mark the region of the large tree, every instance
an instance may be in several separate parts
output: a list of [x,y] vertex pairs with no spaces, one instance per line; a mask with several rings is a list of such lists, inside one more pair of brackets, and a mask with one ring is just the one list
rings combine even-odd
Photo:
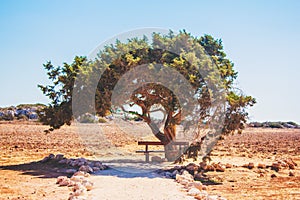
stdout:
[[[218,126],[223,134],[239,132],[243,129],[248,115],[246,108],[255,104],[255,99],[240,92],[234,85],[234,81],[237,77],[237,73],[233,67],[233,63],[226,57],[221,40],[217,40],[208,34],[198,38],[183,31],[176,35],[172,31],[167,35],[162,35],[158,33],[153,34],[151,42],[146,38],[132,38],[123,43],[117,40],[115,44],[105,47],[94,60],[89,60],[85,57],[75,57],[74,62],[70,64],[66,63],[62,66],[55,67],[49,62],[44,65],[48,75],[53,84],[45,86],[39,85],[43,93],[51,99],[50,105],[42,111],[41,120],[44,124],[50,125],[52,130],[60,127],[65,124],[70,124],[74,117],[79,116],[87,112],[96,112],[99,116],[104,116],[112,112],[115,107],[121,108],[124,112],[128,112],[136,115],[143,119],[150,127],[155,136],[165,145],[167,152],[171,152],[173,146],[168,146],[176,137],[176,126],[183,123],[187,130],[191,125],[197,124],[197,132],[204,128],[203,123],[206,127],[211,125]],[[151,119],[151,112],[157,110],[163,110],[165,117],[163,130]],[[141,112],[127,110],[125,105],[130,106],[136,105],[141,108]],[[168,158],[172,160],[172,156],[167,154]]]

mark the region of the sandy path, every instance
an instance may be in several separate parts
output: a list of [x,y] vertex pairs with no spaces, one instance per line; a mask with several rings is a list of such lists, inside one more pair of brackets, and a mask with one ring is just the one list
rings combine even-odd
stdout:
[[184,192],[180,191],[181,187],[177,183],[170,179],[158,178],[147,178],[143,177],[129,178],[121,178],[113,176],[90,176],[91,181],[95,183],[95,188],[91,191],[89,195],[92,200],[110,200],[114,199],[131,200],[174,200],[195,199],[192,197],[187,196]]

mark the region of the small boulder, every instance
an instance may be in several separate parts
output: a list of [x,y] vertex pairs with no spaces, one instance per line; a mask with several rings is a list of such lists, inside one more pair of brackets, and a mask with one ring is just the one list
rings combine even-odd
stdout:
[[198,171],[199,167],[197,164],[193,163],[189,163],[186,167],[186,169],[190,174],[194,175],[194,173]]
[[58,184],[64,180],[69,178],[65,177],[67,176],[61,176],[57,177],[56,185],[57,184]]
[[102,165],[103,164],[99,161],[95,161],[91,164],[95,167],[101,167]]
[[69,179],[75,182],[79,182],[80,183],[84,181],[85,179],[85,177],[83,176],[73,176]]
[[55,158],[55,155],[53,154],[49,154],[48,158],[50,159],[50,160]]
[[205,172],[206,171],[215,171],[215,167],[212,165],[207,165]]
[[277,177],[274,173],[273,175],[272,173],[271,178],[273,178]]
[[67,199],[70,200],[87,200],[87,197],[81,196],[76,196],[72,195]]
[[61,186],[68,186],[73,183],[71,181],[69,178],[66,177],[64,178],[60,181],[59,182],[57,181],[60,187]]
[[82,165],[79,169],[79,171],[87,172],[88,173],[92,173],[93,171],[93,170],[90,166],[86,165]]
[[180,175],[181,174],[176,174],[175,179],[178,183],[179,182],[184,179],[184,176]]
[[259,163],[257,167],[257,168],[261,169],[265,169],[266,167],[266,165],[261,163]]
[[281,167],[279,163],[277,162],[276,162],[272,164],[271,169],[277,172],[279,171]]
[[199,163],[199,169],[201,170],[205,170],[203,171],[207,170],[207,163],[202,161],[202,162]]
[[187,194],[190,196],[196,196],[200,194],[201,194],[200,190],[194,187],[193,187],[189,189]]
[[88,191],[92,190],[94,184],[91,182],[87,180],[84,180],[82,183],[82,184],[86,189]]
[[68,159],[64,158],[61,160],[60,159],[58,163],[61,164],[67,164]]
[[225,168],[219,163],[215,164],[214,163],[214,167],[217,172],[224,172],[225,170]]
[[64,155],[62,154],[57,154],[54,159],[57,160],[62,160],[64,157]]
[[203,186],[201,182],[200,181],[197,181],[193,182],[193,187],[194,187],[201,191]]
[[178,170],[174,170],[172,173],[172,177],[175,178],[176,178],[176,175],[180,173],[179,172]]
[[92,167],[94,173],[95,172],[102,170],[98,167]]
[[68,174],[73,174],[77,172],[77,170],[75,169],[67,169],[64,171]]
[[248,165],[248,169],[253,169],[254,167],[254,163],[250,162]]
[[45,163],[49,161],[51,159],[47,156],[45,157],[39,162],[44,163]]
[[233,167],[232,164],[227,163],[225,166],[227,168],[232,168]]
[[90,174],[86,172],[81,171],[77,171],[76,174],[75,172],[73,176],[79,176],[90,177]]

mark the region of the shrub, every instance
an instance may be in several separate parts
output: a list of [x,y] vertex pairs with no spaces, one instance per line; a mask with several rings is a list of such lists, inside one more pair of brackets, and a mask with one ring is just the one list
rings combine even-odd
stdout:
[[22,120],[26,121],[30,119],[25,115],[22,114],[18,116],[17,117],[18,120]]
[[284,126],[279,122],[269,122],[268,125],[268,127],[273,128],[284,128]]
[[98,122],[101,123],[106,123],[107,121],[103,118],[99,118]]

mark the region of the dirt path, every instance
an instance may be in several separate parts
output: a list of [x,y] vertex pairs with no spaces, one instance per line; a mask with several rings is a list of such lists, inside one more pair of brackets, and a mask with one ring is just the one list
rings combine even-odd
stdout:
[[92,190],[90,194],[92,200],[110,200],[114,199],[143,200],[176,200],[195,199],[186,195],[185,193],[180,191],[181,186],[176,183],[171,179],[157,178],[147,178],[143,177],[129,178],[123,178],[112,176],[92,176],[91,179],[95,185],[95,189]]

